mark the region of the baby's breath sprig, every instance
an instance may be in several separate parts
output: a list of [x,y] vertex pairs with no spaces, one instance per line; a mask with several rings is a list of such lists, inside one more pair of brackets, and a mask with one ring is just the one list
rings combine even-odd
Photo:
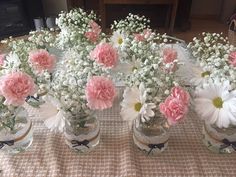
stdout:
[[150,22],[151,21],[144,16],[134,15],[130,13],[129,13],[127,17],[125,19],[117,21],[113,21],[115,22],[111,25],[111,29],[114,31],[119,30],[122,32],[124,32],[130,34],[135,33],[139,33],[148,28],[150,28],[149,24]]

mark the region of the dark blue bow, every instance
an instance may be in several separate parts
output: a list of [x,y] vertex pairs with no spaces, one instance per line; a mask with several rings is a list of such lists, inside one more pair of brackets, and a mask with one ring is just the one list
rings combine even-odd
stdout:
[[165,143],[155,144],[148,144],[148,146],[150,149],[148,153],[148,156],[152,151],[153,149],[158,148],[160,151],[163,147],[164,148],[166,141]]
[[39,102],[39,96],[36,97],[32,96],[27,96],[26,98],[26,102],[30,100],[31,99],[32,99]]
[[4,147],[4,145],[6,145],[10,146],[14,145],[14,140],[9,140],[11,141],[0,141],[0,149]]
[[72,140],[71,143],[72,143],[72,147],[83,146],[87,146],[85,147],[89,148],[88,143],[89,145],[89,141],[87,140],[80,141],[74,140]]
[[223,149],[230,146],[236,151],[236,142],[232,142],[227,139],[223,139],[222,142],[223,144],[224,142],[224,146],[222,147]]

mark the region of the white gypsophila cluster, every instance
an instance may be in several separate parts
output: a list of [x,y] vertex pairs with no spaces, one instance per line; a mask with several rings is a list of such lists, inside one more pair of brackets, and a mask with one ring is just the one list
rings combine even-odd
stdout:
[[136,62],[138,60],[139,63],[142,58],[146,59],[147,56],[149,56],[148,50],[151,48],[155,48],[155,46],[160,44],[161,43],[166,43],[170,40],[168,40],[166,34],[160,35],[162,34],[152,32],[151,29],[146,36],[143,32],[143,31],[138,34],[143,35],[144,39],[143,41],[138,41],[135,36],[136,35],[129,34],[129,36],[126,32],[122,32],[119,30],[113,32],[113,34],[109,39],[109,40],[117,50],[120,59],[120,63],[134,63],[134,58]]
[[[153,58],[158,57],[159,54],[161,54],[157,52],[160,51],[168,41],[165,35],[155,34],[156,33],[151,33],[149,37],[146,40],[137,42],[134,37],[131,39],[129,45],[129,49],[128,47],[126,53],[128,53],[128,58],[135,56],[135,57],[140,63],[144,63],[148,57],[150,61]],[[156,51],[157,50],[159,51]]]
[[50,29],[50,31],[48,30],[35,31],[31,31],[29,34],[28,40],[33,43],[37,45],[38,47],[43,48],[54,47],[56,38],[56,34],[54,30],[55,29]]
[[204,33],[206,32],[202,33],[202,40],[201,38],[199,39],[195,37],[192,42],[189,43],[188,47],[190,50],[193,56],[197,61],[196,62],[198,66],[202,72],[201,75],[204,79],[204,81],[208,82],[209,80],[216,79],[220,80],[222,82],[228,80],[229,80],[232,87],[232,88],[236,88],[236,68],[229,63],[229,56],[230,52],[235,51],[236,49],[233,45],[230,45],[227,39],[228,38],[223,37],[222,34],[210,33]]
[[[84,50],[79,52],[78,50],[74,49],[70,49],[64,53],[64,59],[58,62],[56,70],[53,74],[50,94],[60,102],[61,108],[67,115],[66,118],[73,118],[74,115],[78,115],[90,112],[90,110],[87,106],[87,102],[85,94],[85,89],[87,81],[93,76],[98,75],[102,75],[108,73],[105,68],[101,68],[95,61],[90,59],[88,53],[90,52],[84,48]],[[88,45],[87,48],[88,50]]]
[[134,15],[130,13],[129,13],[127,17],[125,19],[117,21],[113,21],[115,22],[111,25],[111,29],[114,31],[116,31],[118,30],[122,32],[124,32],[128,34],[137,33],[141,32],[145,29],[150,28],[149,24],[150,22],[151,21],[144,16]]
[[84,34],[89,31],[90,25],[89,27],[89,23],[92,21],[96,21],[98,20],[96,15],[92,10],[90,13],[86,13],[84,10],[79,8],[80,9],[74,9],[68,12],[61,12],[56,20],[56,23],[60,29],[61,30],[57,37],[57,41],[56,42],[58,47],[62,49],[65,49],[79,45],[80,45],[81,42],[88,42],[88,39],[85,38]]
[[131,74],[127,75],[126,80],[126,84],[130,87],[134,86],[138,87],[141,83],[144,83],[147,93],[147,102],[154,103],[155,105],[159,105],[159,103],[163,101],[170,93],[171,88],[175,85],[177,85],[177,82],[175,82],[175,78],[173,73],[167,73],[163,71],[162,70],[160,64],[153,64],[155,63],[151,64],[145,65],[138,69],[135,69]]
[[152,43],[151,43],[154,39],[155,36],[154,33],[151,33],[149,37],[144,41],[139,41],[141,42],[136,41],[134,36],[130,35],[125,35],[123,36],[127,36],[122,39],[122,45],[116,47],[120,58],[120,62],[133,62],[132,59],[133,56],[138,59],[141,60],[140,56],[141,58],[145,57],[143,54],[144,51],[148,48],[150,48],[150,45],[156,45]]
[[[123,44],[124,42],[125,47],[121,46],[116,47],[120,59],[120,63],[119,64],[115,69],[121,72],[118,72],[117,79],[118,79],[122,80],[125,76],[125,75],[133,73],[134,70],[137,70],[145,66],[149,66],[150,62],[157,61],[159,61],[161,54],[161,52],[164,47],[168,41],[168,40],[165,34],[163,35],[157,34],[153,32],[143,41],[137,41],[134,36],[130,35],[126,38],[123,39]],[[165,68],[171,66],[164,66]]]

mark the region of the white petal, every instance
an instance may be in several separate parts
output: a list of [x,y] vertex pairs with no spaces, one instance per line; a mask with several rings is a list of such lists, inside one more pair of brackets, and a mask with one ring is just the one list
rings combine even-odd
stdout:
[[236,123],[236,106],[233,102],[229,101],[228,102],[224,102],[223,107],[226,111],[227,110],[226,114],[227,112],[227,117],[234,126]]
[[219,128],[223,128],[221,127],[227,128],[229,126],[230,122],[229,117],[228,119],[228,115],[226,111],[223,110],[225,109],[221,109],[219,112],[219,116],[217,121],[216,124]]
[[155,115],[154,111],[150,110],[152,109],[147,109],[145,116],[146,117],[154,117]]
[[211,90],[206,89],[202,90],[204,89],[200,89],[195,92],[195,93],[197,97],[199,97],[206,98],[207,100],[207,98],[211,100],[214,98],[220,96],[216,94],[218,93],[216,93]]
[[123,120],[127,121],[131,121],[137,118],[139,114],[140,113],[134,110],[135,109],[127,108],[123,108],[122,110],[121,108],[121,113],[120,113]]
[[147,103],[148,107],[151,109],[155,109],[156,108],[156,104],[152,103]]
[[220,110],[219,109],[215,109],[215,110],[212,116],[210,117],[209,118],[209,123],[212,124],[216,123],[217,122],[219,118],[219,114]]
[[63,132],[65,125],[65,119],[63,115],[62,111],[57,111],[59,112],[55,115],[51,117],[44,121],[44,123],[46,126],[47,127],[52,131],[55,131],[60,130],[58,131]]
[[195,110],[196,108],[197,112],[201,112],[205,110],[206,106],[212,105],[212,101],[208,99],[204,98],[196,98],[195,100],[194,98]]

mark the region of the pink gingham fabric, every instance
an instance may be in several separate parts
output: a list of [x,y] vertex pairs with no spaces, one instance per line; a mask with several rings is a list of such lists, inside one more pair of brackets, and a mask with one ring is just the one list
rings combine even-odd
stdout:
[[[190,112],[185,122],[171,129],[171,134],[168,149],[163,153],[157,156],[148,156],[144,154],[134,146],[128,124],[120,119],[119,111],[120,113],[119,99],[117,99],[114,105],[111,109],[98,113],[101,126],[101,138],[99,146],[88,154],[80,155],[69,149],[65,143],[62,135],[51,132],[45,128],[41,121],[34,121],[34,140],[32,145],[26,152],[18,154],[14,156],[6,155],[0,152],[0,176],[3,177],[88,177],[96,177],[100,176],[105,177],[155,177],[159,176],[164,177],[185,177],[189,176],[196,177],[200,176],[219,177],[227,176],[232,177],[236,176],[236,154],[215,154],[211,152],[205,147],[201,141],[201,136],[202,124],[194,112]],[[30,109],[31,113],[36,117],[41,115],[34,109]]]

